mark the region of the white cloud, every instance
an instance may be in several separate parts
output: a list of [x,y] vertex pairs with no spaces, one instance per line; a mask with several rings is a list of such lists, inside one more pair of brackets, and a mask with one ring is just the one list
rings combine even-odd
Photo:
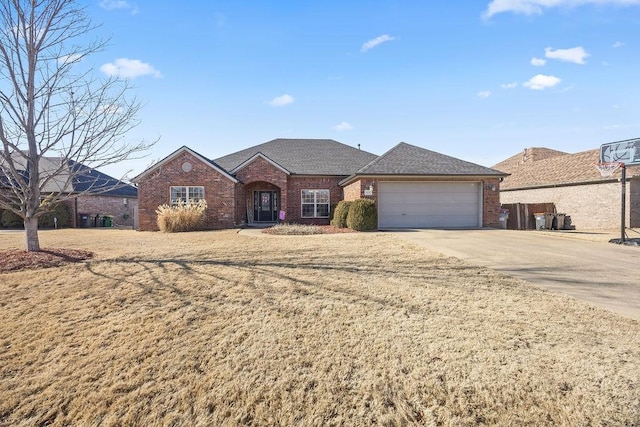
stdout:
[[118,58],[112,63],[108,63],[101,66],[100,70],[107,75],[116,77],[133,79],[134,78],[142,76],[151,76],[155,78],[159,78],[162,77],[161,73],[149,64],[136,59]]
[[540,67],[545,65],[547,61],[544,59],[533,57],[530,62],[531,64],[531,65]]
[[331,128],[334,130],[339,131],[343,131],[352,130],[353,128],[353,126],[349,123],[344,121],[339,124]]
[[578,64],[585,64],[585,58],[591,56],[581,47],[577,47],[566,49],[560,49],[554,50],[548,46],[545,50],[545,57],[551,59],[557,59],[561,61],[570,62]]
[[100,7],[106,10],[131,10],[131,14],[137,14],[139,10],[137,6],[133,5],[128,2],[124,0],[100,0]]
[[491,96],[491,92],[489,91],[481,91],[477,93],[477,96],[481,98],[487,98]]
[[511,12],[516,14],[531,15],[541,15],[545,9],[560,7],[566,7],[579,6],[591,4],[598,5],[610,5],[625,6],[640,5],[640,0],[492,0],[488,5],[486,10],[483,14],[484,19],[488,19],[497,14]]
[[385,34],[375,38],[364,43],[361,49],[361,52],[365,52],[381,44],[386,42],[395,40],[396,38],[391,36],[387,34]]
[[294,103],[295,99],[291,96],[287,94],[283,94],[283,95],[275,97],[270,101],[266,102],[270,105],[275,107],[279,107],[288,105]]
[[510,83],[506,83],[501,85],[501,88],[506,89],[513,89],[517,87],[518,85],[518,83],[516,82],[512,82]]
[[618,48],[624,46],[624,43],[620,41],[616,41],[612,46],[614,48]]
[[541,90],[555,86],[560,83],[561,79],[554,76],[538,74],[522,85],[533,90]]

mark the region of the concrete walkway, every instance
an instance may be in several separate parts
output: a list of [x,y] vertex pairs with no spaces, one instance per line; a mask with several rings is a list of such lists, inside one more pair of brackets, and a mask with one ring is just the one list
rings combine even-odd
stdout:
[[525,280],[553,291],[561,292],[636,320],[640,320],[640,247],[619,245],[607,243],[610,238],[621,237],[612,233],[570,233],[484,229],[480,230],[415,230],[391,231],[396,237],[419,245],[433,251],[458,258],[472,264],[487,267]]

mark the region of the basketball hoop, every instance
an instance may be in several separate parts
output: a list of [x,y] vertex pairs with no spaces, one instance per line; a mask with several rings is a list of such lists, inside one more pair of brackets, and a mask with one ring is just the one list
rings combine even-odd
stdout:
[[621,183],[621,235],[620,242],[625,243],[626,214],[626,168],[624,162],[600,162],[596,164],[596,168],[600,171],[602,177],[611,177],[617,170],[621,169],[622,172],[620,181]]
[[600,171],[602,177],[609,177],[613,175],[619,169],[624,167],[624,163],[620,162],[601,162],[596,164],[596,168]]

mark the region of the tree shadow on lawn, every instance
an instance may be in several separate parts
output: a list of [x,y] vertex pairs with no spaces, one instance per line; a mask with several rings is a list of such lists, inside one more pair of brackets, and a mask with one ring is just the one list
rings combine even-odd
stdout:
[[[301,262],[287,262],[276,260],[265,262],[249,262],[245,260],[159,259],[118,259],[94,261],[83,264],[91,274],[110,280],[116,286],[132,285],[138,287],[142,293],[151,297],[160,292],[168,291],[188,306],[200,292],[221,291],[238,286],[251,291],[256,298],[283,292],[282,285],[276,286],[270,283],[291,284],[291,292],[307,296],[322,292],[322,299],[331,294],[338,300],[364,304],[373,303],[379,306],[412,311],[418,310],[417,306],[397,301],[393,292],[383,297],[372,295],[366,285],[372,281],[397,282],[399,287],[426,287],[443,288],[448,287],[448,279],[454,276],[472,286],[483,276],[489,274],[487,270],[465,264],[453,258],[444,258],[446,265],[435,263],[417,266],[409,261],[396,262],[391,266],[384,266],[379,263],[354,266],[356,261],[343,257],[340,262],[323,263],[315,261]],[[163,301],[158,294],[155,302],[160,305]],[[202,285],[183,285],[194,281]],[[236,299],[227,295],[227,301],[232,302]],[[215,298],[225,297],[219,292]],[[326,280],[329,274],[334,281]],[[353,285],[361,282],[361,287]],[[267,303],[269,298],[263,298]]]

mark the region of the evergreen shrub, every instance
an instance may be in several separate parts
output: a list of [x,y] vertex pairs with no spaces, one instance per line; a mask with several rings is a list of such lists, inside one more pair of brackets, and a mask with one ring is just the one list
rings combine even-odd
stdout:
[[331,225],[338,228],[347,228],[347,217],[349,212],[349,208],[351,204],[351,201],[346,201],[342,200],[337,204],[330,222]]
[[370,231],[377,228],[377,211],[375,202],[369,199],[356,199],[350,203],[349,209],[346,222],[349,228],[358,231]]

